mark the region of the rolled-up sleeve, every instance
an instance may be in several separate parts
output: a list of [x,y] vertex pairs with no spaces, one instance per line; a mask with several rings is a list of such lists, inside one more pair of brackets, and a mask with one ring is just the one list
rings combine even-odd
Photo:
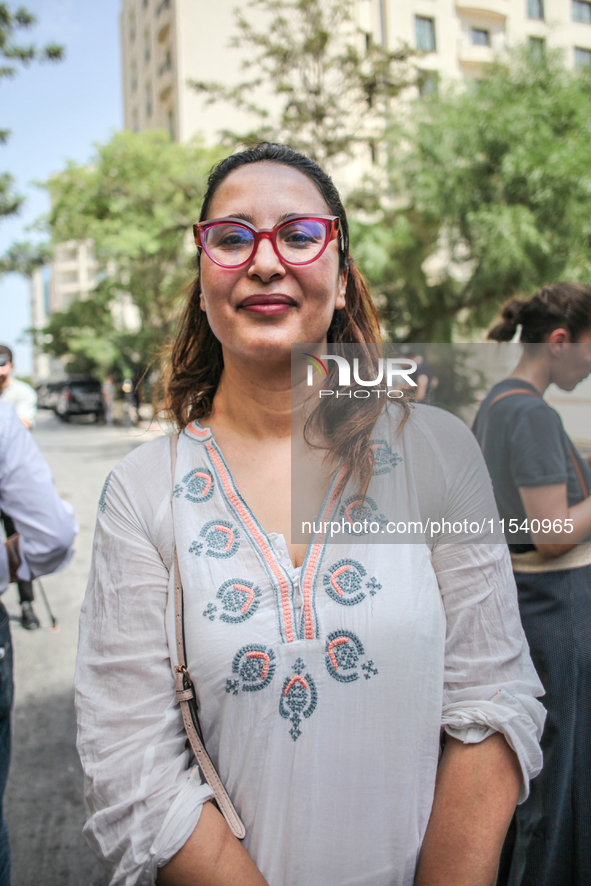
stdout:
[[[197,825],[203,803],[213,795],[208,785],[202,783],[197,769],[191,770],[181,712],[177,703],[165,622],[170,582],[169,570],[156,541],[152,520],[170,514],[170,504],[164,497],[151,516],[134,505],[134,490],[146,489],[146,477],[155,477],[148,465],[141,465],[135,453],[117,467],[109,479],[100,501],[90,578],[80,618],[80,634],[76,676],[76,705],[78,721],[78,748],[84,770],[89,817],[84,832],[88,842],[110,871],[112,886],[154,884],[158,866],[164,864],[181,848]],[[164,441],[155,441],[147,455],[158,455],[159,473],[166,472]]]
[[438,442],[447,488],[444,519],[450,523],[476,520],[483,531],[462,541],[454,540],[453,533],[441,536],[432,553],[432,561],[438,580],[446,615],[446,634],[442,726],[448,734],[469,744],[481,741],[494,732],[501,732],[518,757],[523,775],[520,803],[527,798],[530,780],[538,774],[542,766],[540,741],[545,719],[545,709],[537,699],[545,693],[533,665],[520,619],[516,587],[506,542],[498,543],[498,515],[488,471],[475,439],[466,427],[450,416],[442,420]]
[[[29,432],[22,423],[14,410],[6,404],[0,404],[2,414],[0,418],[0,508],[11,517],[20,536],[20,551],[22,562],[17,574],[19,578],[25,580],[57,571],[65,567],[74,553],[72,544],[78,529],[72,506],[60,499],[54,484],[50,469]],[[3,544],[0,553],[0,593],[7,588],[9,578],[6,554]]]

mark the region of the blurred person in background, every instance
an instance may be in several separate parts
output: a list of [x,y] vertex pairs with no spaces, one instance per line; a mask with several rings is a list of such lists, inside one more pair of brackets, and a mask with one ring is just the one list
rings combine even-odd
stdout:
[[113,426],[113,411],[115,396],[115,388],[113,382],[113,376],[109,375],[105,379],[102,386],[102,392],[104,407],[105,422],[108,427]]
[[532,782],[529,799],[518,807],[503,850],[498,886],[582,886],[591,879],[591,542],[591,471],[566,434],[559,414],[542,398],[550,384],[571,392],[591,371],[591,286],[575,283],[556,283],[544,287],[527,300],[513,299],[503,307],[501,322],[489,331],[488,339],[501,342],[511,341],[521,326],[522,358],[509,377],[495,385],[481,404],[474,426],[491,475],[500,516],[504,521],[518,590],[521,618],[535,666],[546,691],[545,699],[548,715],[542,739],[544,762],[541,774]]
[[[65,567],[73,554],[72,544],[78,529],[71,505],[59,499],[49,467],[12,406],[0,401],[0,507],[12,515],[15,531],[0,547],[0,595],[6,590],[10,582],[24,580],[54,572]],[[10,885],[10,850],[7,824],[2,814],[2,801],[8,775],[11,749],[11,733],[10,716],[13,698],[13,657],[8,612],[0,600],[0,883],[4,886]]]
[[[31,430],[34,426],[37,409],[37,395],[34,389],[26,383],[13,377],[14,367],[12,350],[7,345],[0,345],[0,397],[3,401],[12,405],[26,428]],[[40,627],[40,623],[33,607],[34,595],[33,581],[28,580],[18,580],[18,587],[21,606],[21,622],[23,627],[28,630],[34,630]],[[1,517],[7,537],[13,535],[15,530],[11,515],[2,511]]]

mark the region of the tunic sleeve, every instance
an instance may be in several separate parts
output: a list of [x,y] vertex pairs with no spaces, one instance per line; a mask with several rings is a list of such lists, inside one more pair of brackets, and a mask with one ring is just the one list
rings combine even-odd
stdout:
[[[527,798],[530,781],[542,768],[542,756],[539,744],[545,719],[545,710],[537,699],[544,691],[531,660],[519,613],[516,588],[507,544],[498,544],[485,536],[478,540],[458,542],[449,536],[440,538],[433,551],[432,558],[446,613],[446,635],[442,724],[447,733],[467,743],[482,741],[495,731],[501,732],[518,756],[523,775],[520,803]],[[493,493],[486,466],[474,437],[462,423],[450,416],[445,416],[438,437],[447,480],[445,519],[451,522],[464,520],[476,511],[496,515]]]
[[155,883],[157,867],[166,863],[183,845],[197,825],[203,803],[214,795],[207,784],[202,783],[197,769],[190,771],[182,718],[176,697],[165,623],[170,573],[157,547],[156,531],[159,518],[173,534],[165,479],[171,464],[162,439],[140,448],[117,467],[108,480],[100,500],[89,583],[81,613],[79,648],[75,680],[78,724],[78,748],[85,775],[85,788],[89,817],[84,830],[88,842],[110,871],[112,886],[133,886]]

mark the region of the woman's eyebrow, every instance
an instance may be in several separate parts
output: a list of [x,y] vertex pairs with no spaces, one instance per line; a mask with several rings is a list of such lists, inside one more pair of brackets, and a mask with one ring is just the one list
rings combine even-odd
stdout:
[[[241,219],[254,225],[254,216],[247,212],[232,212],[226,217],[231,218]],[[303,215],[308,215],[313,216],[313,213],[308,214],[304,214],[296,212],[285,212],[278,216],[276,224],[278,224],[288,219],[293,218],[300,217]]]

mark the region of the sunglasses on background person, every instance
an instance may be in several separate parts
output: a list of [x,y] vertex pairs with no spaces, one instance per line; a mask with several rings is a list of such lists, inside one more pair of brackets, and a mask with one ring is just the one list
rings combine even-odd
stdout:
[[0,354],[0,367],[4,366],[10,363],[11,362],[9,358],[6,354]]
[[324,252],[329,242],[337,238],[339,231],[339,219],[335,216],[297,216],[277,224],[271,229],[259,229],[248,222],[233,218],[214,219],[194,224],[193,231],[197,249],[203,249],[213,262],[223,268],[234,268],[244,267],[253,257],[262,238],[269,239],[278,258],[289,265],[306,265],[318,259]]

